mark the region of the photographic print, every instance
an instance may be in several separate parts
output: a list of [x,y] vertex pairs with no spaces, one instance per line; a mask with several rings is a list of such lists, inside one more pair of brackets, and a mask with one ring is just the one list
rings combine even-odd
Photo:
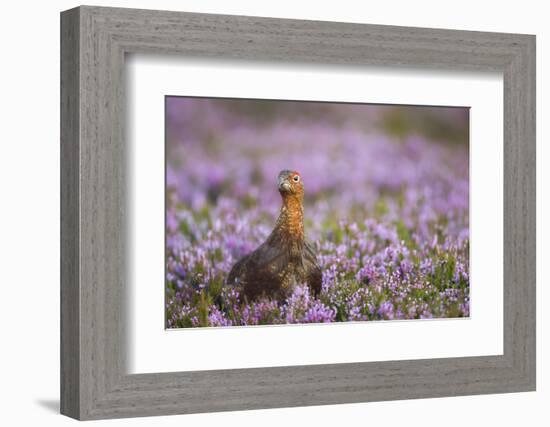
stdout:
[[165,304],[166,328],[215,327],[470,317],[469,250],[469,107],[384,105],[326,102],[165,96],[166,169]]

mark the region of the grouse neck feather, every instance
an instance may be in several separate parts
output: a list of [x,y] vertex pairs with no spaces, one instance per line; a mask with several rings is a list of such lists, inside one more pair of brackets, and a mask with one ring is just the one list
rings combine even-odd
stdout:
[[303,244],[304,239],[304,232],[303,217],[304,215],[302,201],[298,195],[287,195],[283,197],[283,202],[277,222],[272,234],[273,236],[288,242]]

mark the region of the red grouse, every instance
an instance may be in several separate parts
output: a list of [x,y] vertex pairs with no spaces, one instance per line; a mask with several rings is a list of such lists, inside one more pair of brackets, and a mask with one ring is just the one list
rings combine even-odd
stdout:
[[314,250],[305,240],[303,218],[304,213],[303,208],[304,187],[300,174],[294,171],[284,170],[278,174],[278,189],[282,197],[282,205],[275,227],[265,242],[254,251],[240,259],[232,268],[226,283],[235,285],[249,302],[264,297],[272,298],[283,301],[291,294],[295,286],[307,283],[316,296],[320,293],[322,281],[322,272],[317,262]]

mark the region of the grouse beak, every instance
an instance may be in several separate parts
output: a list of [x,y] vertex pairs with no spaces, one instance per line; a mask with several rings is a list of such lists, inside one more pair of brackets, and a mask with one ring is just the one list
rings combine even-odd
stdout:
[[291,191],[291,187],[289,182],[288,180],[284,178],[280,178],[279,180],[278,187],[280,192],[289,192]]

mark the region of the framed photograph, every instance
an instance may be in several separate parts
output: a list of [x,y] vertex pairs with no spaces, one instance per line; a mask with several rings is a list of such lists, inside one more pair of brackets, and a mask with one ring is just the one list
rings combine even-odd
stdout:
[[166,327],[171,328],[295,324],[406,319],[470,317],[469,216],[469,108],[352,104],[329,102],[174,97],[166,96]]
[[535,390],[535,36],[527,35],[352,24],[83,6],[61,13],[61,413],[81,420],[329,404]]

